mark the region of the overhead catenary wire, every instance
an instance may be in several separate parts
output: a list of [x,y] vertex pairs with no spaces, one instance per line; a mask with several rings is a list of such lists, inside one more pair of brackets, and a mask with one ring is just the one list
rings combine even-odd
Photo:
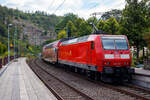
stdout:
[[55,0],[52,0],[52,1],[49,6],[48,9],[51,9],[53,5]]
[[54,15],[58,9],[64,4],[66,0],[64,0],[56,9],[53,13]]
[[96,4],[94,5],[87,10],[90,10],[95,8],[99,5]]
[[[95,5],[91,7],[88,9],[87,8],[88,11],[92,9],[93,9],[98,6],[96,3]],[[74,8],[71,8],[73,12],[76,12],[74,13],[78,14],[78,11],[74,9],[78,9],[77,8],[73,9]],[[90,14],[90,16],[91,16],[91,15]]]

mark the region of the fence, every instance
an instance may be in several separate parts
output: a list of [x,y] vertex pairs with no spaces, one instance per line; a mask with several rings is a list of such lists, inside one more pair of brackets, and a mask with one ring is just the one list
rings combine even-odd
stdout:
[[6,65],[8,62],[8,57],[4,57],[3,61],[3,65]]
[[148,65],[150,68],[150,59],[144,59],[144,65]]
[[[0,67],[1,69],[2,65],[6,65],[8,62],[8,57],[6,56],[7,57],[2,58],[4,59],[0,58]],[[14,56],[10,56],[10,61],[14,59]],[[17,54],[16,58],[20,57],[18,56]]]
[[0,68],[2,68],[2,58],[0,58]]

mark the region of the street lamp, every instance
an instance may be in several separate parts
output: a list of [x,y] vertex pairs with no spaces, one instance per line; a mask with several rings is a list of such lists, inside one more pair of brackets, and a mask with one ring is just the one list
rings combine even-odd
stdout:
[[13,26],[11,25],[13,24],[8,24],[8,62],[9,64],[10,60],[9,50],[10,52],[9,48],[10,50],[9,41],[9,27]]
[[15,24],[15,28],[14,37],[14,60],[15,58],[15,54],[16,56],[15,50],[16,44],[15,43],[15,39],[17,32],[17,26]]

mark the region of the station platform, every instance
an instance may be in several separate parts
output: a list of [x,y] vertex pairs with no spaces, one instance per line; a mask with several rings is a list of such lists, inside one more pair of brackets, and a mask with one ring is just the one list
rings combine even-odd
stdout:
[[143,75],[148,76],[150,77],[150,70],[146,70],[142,68],[135,68],[135,74],[139,74]]
[[135,75],[134,73],[132,82],[133,83],[142,87],[150,89],[150,71],[148,70],[146,70],[142,68],[135,68]]
[[0,70],[0,100],[57,100],[56,98],[48,89],[42,82],[34,73],[26,63],[26,58],[20,58],[18,59],[13,61],[9,64],[5,66],[1,69]]

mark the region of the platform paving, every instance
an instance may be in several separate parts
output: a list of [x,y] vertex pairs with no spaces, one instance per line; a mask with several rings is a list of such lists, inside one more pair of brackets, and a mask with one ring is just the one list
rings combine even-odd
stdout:
[[19,58],[17,62],[13,62],[11,63],[7,66],[3,67],[3,68],[0,72],[0,73],[3,72],[0,76],[0,100],[58,100],[55,97],[47,88],[42,82],[34,73],[26,63],[26,58]]
[[135,73],[137,74],[146,75],[150,77],[150,70],[146,70],[142,68],[135,68]]
[[142,68],[135,68],[135,75],[134,73],[132,82],[133,83],[140,86],[147,88],[149,88],[150,90],[150,71],[148,70],[146,70]]

